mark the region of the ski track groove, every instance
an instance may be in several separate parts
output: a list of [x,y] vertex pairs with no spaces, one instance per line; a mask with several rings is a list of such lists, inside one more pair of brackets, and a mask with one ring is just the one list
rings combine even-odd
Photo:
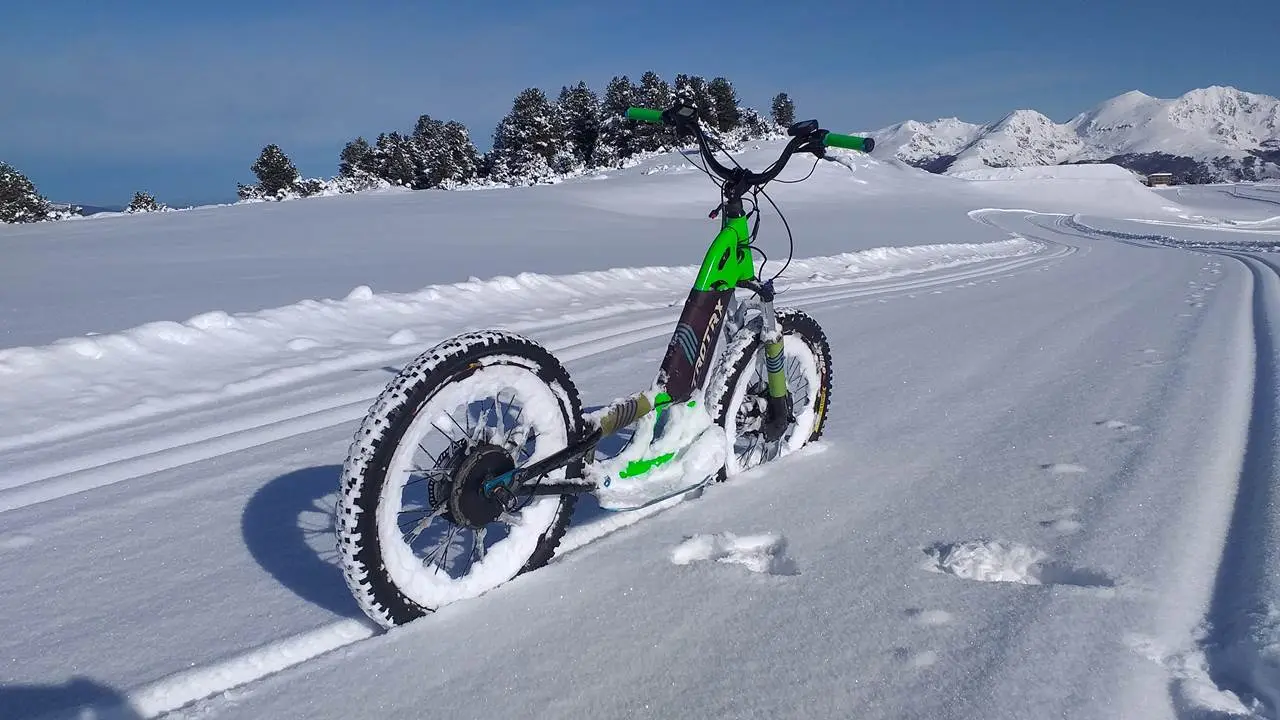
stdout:
[[1262,195],[1269,195],[1273,197],[1261,197],[1251,193],[1242,193],[1239,188],[1233,188],[1228,194],[1233,197],[1250,201],[1263,203],[1280,206],[1280,199],[1280,193],[1268,189],[1256,188],[1249,188],[1250,192],[1255,190]]
[[1259,636],[1268,631],[1264,625],[1267,608],[1280,601],[1274,581],[1268,571],[1274,571],[1275,551],[1280,545],[1280,529],[1276,520],[1280,490],[1278,472],[1277,444],[1280,440],[1277,414],[1280,410],[1280,365],[1277,361],[1277,334],[1280,328],[1273,313],[1280,300],[1280,266],[1275,261],[1245,254],[1223,251],[1218,254],[1238,260],[1250,272],[1253,280],[1252,312],[1254,329],[1255,373],[1245,452],[1237,481],[1236,496],[1206,618],[1208,633],[1203,642],[1211,677],[1218,686],[1265,705],[1271,718],[1280,710],[1280,677],[1263,657]]
[[[0,513],[238,451],[356,420],[363,416],[373,395],[353,400],[349,390],[338,403],[302,413],[279,410],[275,420],[263,423],[260,415],[212,437],[194,437],[185,444],[122,457],[0,491]],[[119,711],[147,718],[158,717],[380,634],[380,629],[362,621],[343,620],[282,638],[209,664],[187,668],[124,692],[123,704],[113,708],[94,708],[104,712]],[[1037,237],[1047,248],[1030,255],[986,262],[909,277],[869,287],[848,283],[819,290],[799,290],[786,296],[784,304],[811,307],[907,293],[942,286],[953,286],[979,279],[1007,277],[1060,260],[1080,250],[1074,246]],[[547,346],[566,362],[608,353],[625,346],[667,335],[679,309],[673,308],[659,318],[619,329],[576,335]],[[611,514],[569,531],[560,544],[554,562],[591,543],[681,503],[686,496],[678,496],[639,511]],[[796,458],[822,449],[821,442],[795,453]],[[270,393],[261,393],[244,401],[261,400]],[[158,422],[158,417],[138,420],[139,423]],[[558,325],[547,323],[546,329],[558,329]],[[93,471],[93,479],[79,477]]]
[[[362,417],[384,383],[365,391],[343,391],[338,398],[287,406],[259,415],[213,424],[214,432],[185,430],[120,449],[100,451],[27,467],[22,481],[0,491],[0,513],[72,495],[138,477],[354,421]],[[828,289],[795,291],[785,302],[809,307],[944,286],[980,278],[1005,276],[1064,257],[1076,251],[1075,247],[1060,245],[1051,249],[1031,255],[967,266],[927,277],[914,277],[874,287],[852,287],[845,284]],[[656,318],[617,328],[575,335],[546,346],[566,363],[611,352],[628,345],[657,338],[669,332],[678,311],[672,308]],[[241,400],[247,404],[270,395],[270,391]],[[414,357],[420,350],[400,356]],[[154,422],[153,417],[138,422]]]

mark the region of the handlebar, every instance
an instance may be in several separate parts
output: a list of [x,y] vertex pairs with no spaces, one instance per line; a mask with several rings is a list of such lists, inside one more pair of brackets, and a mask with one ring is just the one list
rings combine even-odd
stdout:
[[824,142],[826,146],[830,146],[870,153],[874,148],[875,143],[873,139],[869,137],[854,136],[827,132],[824,136]]
[[629,107],[626,112],[626,116],[631,119],[657,124],[663,124],[662,111],[660,110],[638,107]]
[[[791,125],[790,131],[793,137],[775,162],[762,173],[753,173],[741,168],[729,169],[716,160],[698,120],[695,110],[685,105],[678,105],[666,110],[637,107],[628,107],[626,117],[634,120],[692,130],[697,140],[702,158],[709,168],[726,181],[726,191],[734,190],[739,196],[750,187],[763,185],[773,180],[781,171],[795,152],[809,152],[819,157],[825,154],[821,151],[826,147],[836,147],[870,153],[875,146],[873,138],[833,133],[818,127],[816,121],[808,121]],[[731,181],[733,188],[728,187]]]

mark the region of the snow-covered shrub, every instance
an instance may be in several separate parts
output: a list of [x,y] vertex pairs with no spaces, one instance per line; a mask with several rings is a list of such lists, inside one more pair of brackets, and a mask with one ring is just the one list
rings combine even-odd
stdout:
[[75,213],[70,209],[59,209],[38,193],[33,183],[22,173],[6,163],[0,162],[0,222],[9,223],[26,223],[60,219],[71,216]]
[[129,213],[146,213],[170,210],[167,206],[159,202],[149,193],[142,191],[138,191],[135,195],[125,211]]

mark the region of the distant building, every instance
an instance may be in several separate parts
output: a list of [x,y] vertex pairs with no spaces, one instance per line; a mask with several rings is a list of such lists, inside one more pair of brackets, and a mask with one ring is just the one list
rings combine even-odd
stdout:
[[1162,172],[1160,173],[1152,173],[1146,176],[1146,184],[1151,187],[1162,186],[1169,186],[1173,184],[1173,173]]

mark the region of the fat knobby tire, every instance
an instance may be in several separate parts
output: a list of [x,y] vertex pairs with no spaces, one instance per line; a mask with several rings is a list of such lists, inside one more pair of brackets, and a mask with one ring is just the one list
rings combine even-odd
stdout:
[[[808,346],[818,362],[819,382],[818,394],[815,400],[816,414],[815,422],[806,444],[816,441],[822,435],[827,418],[832,384],[832,360],[828,341],[819,323],[801,310],[793,308],[778,308],[776,312],[779,328],[783,334],[797,336]],[[731,342],[725,352],[719,371],[713,376],[706,393],[708,412],[721,428],[727,427],[727,412],[736,388],[762,351],[762,344],[756,334],[752,333]],[[721,467],[716,480],[722,482],[727,479],[726,467]],[[735,438],[727,438],[730,453]]]
[[[539,344],[518,335],[497,331],[482,331],[460,335],[440,343],[406,366],[377,398],[356,433],[343,469],[336,509],[337,548],[347,585],[363,611],[373,620],[387,628],[407,623],[436,609],[416,603],[401,592],[384,566],[376,524],[377,508],[391,458],[417,412],[434,394],[454,379],[470,372],[478,362],[522,365],[530,369],[552,389],[559,402],[570,444],[582,437],[583,422],[579,394],[561,363]],[[517,575],[544,566],[552,557],[567,528],[576,497],[563,494],[556,516]],[[566,469],[570,478],[581,474],[581,465],[575,464]]]

